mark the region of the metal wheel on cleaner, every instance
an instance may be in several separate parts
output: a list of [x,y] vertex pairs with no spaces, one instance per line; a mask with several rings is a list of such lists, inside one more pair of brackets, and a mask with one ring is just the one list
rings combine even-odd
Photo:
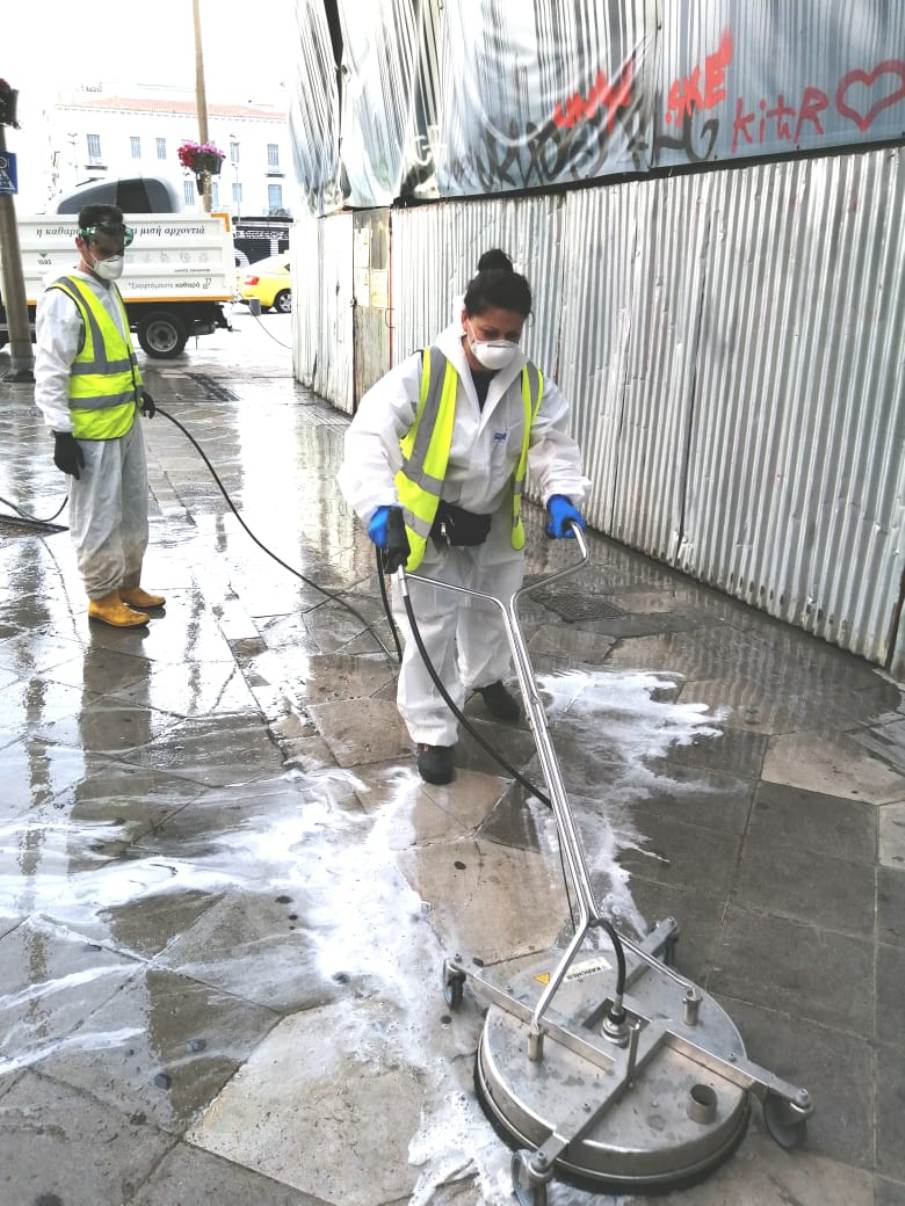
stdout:
[[[568,947],[485,967],[458,957],[444,961],[442,986],[446,1003],[455,1010],[462,1004],[465,983],[489,1005],[476,1059],[475,1086],[483,1108],[500,1135],[515,1149],[512,1160],[513,1193],[522,1206],[545,1206],[554,1176],[592,1190],[626,1193],[662,1192],[699,1181],[729,1157],[745,1135],[752,1094],[761,1099],[766,1127],[780,1145],[791,1148],[803,1141],[812,1106],[807,1091],[784,1081],[747,1059],[742,1039],[727,1013],[708,995],[669,966],[679,926],[672,918],[661,922],[639,944],[615,932],[596,904],[584,855],[517,616],[520,595],[573,572],[575,566],[521,589],[507,601],[397,570],[397,582],[405,596],[409,577],[491,602],[500,608],[556,821],[561,850],[578,907],[576,928]],[[614,953],[585,949],[585,940],[603,928],[609,935]],[[572,525],[584,565],[589,555],[581,530]]]

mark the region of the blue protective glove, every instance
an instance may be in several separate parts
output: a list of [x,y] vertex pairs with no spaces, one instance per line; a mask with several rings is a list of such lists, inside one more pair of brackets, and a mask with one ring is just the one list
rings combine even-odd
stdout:
[[582,529],[587,526],[581,514],[565,496],[559,495],[553,495],[546,504],[550,520],[546,528],[546,534],[553,539],[575,538],[570,526],[573,522]]
[[389,521],[391,507],[386,505],[377,508],[369,521],[367,530],[369,538],[379,548],[387,548]]

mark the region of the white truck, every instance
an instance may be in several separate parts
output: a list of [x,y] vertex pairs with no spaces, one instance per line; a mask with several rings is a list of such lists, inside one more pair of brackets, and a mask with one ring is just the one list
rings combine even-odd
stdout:
[[[125,222],[135,230],[135,239],[126,252],[125,271],[119,283],[131,325],[148,357],[171,359],[180,354],[190,336],[212,333],[216,328],[229,326],[221,303],[234,301],[236,289],[234,250],[228,214],[205,215],[151,214],[126,215]],[[66,213],[18,219],[18,225],[28,306],[32,324],[38,297],[47,283],[76,266],[79,257],[75,244],[77,218]],[[0,305],[0,348],[7,342],[6,318]]]

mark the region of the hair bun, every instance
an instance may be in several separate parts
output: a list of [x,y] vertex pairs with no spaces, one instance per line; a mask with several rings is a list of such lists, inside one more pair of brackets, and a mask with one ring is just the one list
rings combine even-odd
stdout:
[[500,249],[496,248],[484,252],[479,259],[476,271],[481,272],[490,270],[510,272],[514,271],[513,263],[507,254]]

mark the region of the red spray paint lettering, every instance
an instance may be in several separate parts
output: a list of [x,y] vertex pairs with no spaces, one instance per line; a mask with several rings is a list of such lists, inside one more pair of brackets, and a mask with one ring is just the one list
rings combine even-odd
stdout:
[[565,106],[558,102],[553,112],[553,122],[558,128],[568,129],[593,118],[599,111],[606,110],[606,132],[612,133],[617,119],[618,111],[631,108],[634,77],[634,60],[628,60],[616,81],[610,82],[601,69],[586,97],[579,91],[567,99]]
[[[733,42],[731,31],[727,29],[723,33],[717,50],[706,57],[704,67],[696,66],[690,75],[674,80],[669,89],[665,119],[667,124],[682,125],[685,117],[697,111],[705,111],[714,107],[726,98],[725,73],[733,58]],[[700,86],[703,73],[703,92]]]

